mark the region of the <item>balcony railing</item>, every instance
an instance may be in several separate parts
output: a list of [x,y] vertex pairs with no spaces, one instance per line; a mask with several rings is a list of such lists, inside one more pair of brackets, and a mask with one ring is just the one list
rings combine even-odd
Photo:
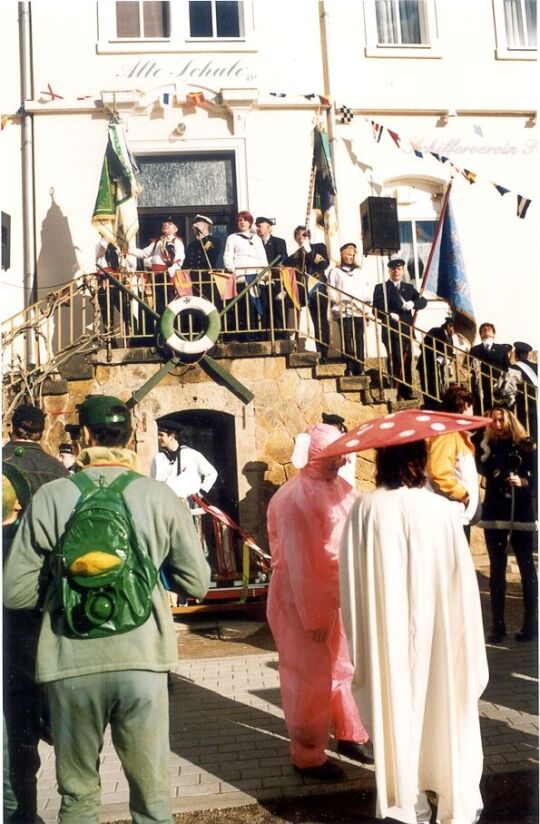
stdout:
[[[472,360],[466,350],[452,346],[444,346],[420,329],[402,325],[396,331],[389,316],[379,310],[375,319],[371,306],[291,269],[279,267],[269,270],[260,283],[248,289],[244,277],[237,278],[236,287],[241,296],[233,300],[229,274],[202,270],[178,273],[173,284],[163,273],[141,272],[119,274],[120,286],[105,274],[91,275],[72,282],[2,324],[4,383],[13,399],[23,395],[36,399],[45,378],[57,372],[75,354],[105,347],[110,355],[112,348],[159,347],[159,316],[177,295],[201,296],[215,305],[221,316],[221,329],[217,344],[267,342],[271,353],[285,350],[277,341],[289,341],[291,351],[317,350],[321,361],[343,361],[350,376],[367,374],[382,397],[394,384],[420,393],[428,406],[436,407],[450,382],[467,385],[476,397],[476,411],[486,414],[496,399],[496,387],[503,373],[492,365]],[[516,390],[515,408],[524,424],[536,435],[536,388],[523,382]],[[178,330],[184,337],[193,338],[202,333],[200,314],[184,311],[176,320]],[[391,360],[382,341],[392,332],[398,352]],[[407,372],[407,364],[412,358],[412,374]],[[242,357],[237,346],[234,357]]]

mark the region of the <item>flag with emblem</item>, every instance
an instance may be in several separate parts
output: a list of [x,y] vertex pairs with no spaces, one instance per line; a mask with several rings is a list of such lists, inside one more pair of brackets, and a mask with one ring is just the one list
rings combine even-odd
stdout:
[[102,166],[97,196],[92,217],[92,224],[105,239],[126,255],[130,244],[138,232],[139,226],[137,207],[137,200],[140,190],[138,179],[139,171],[135,160],[128,147],[122,127],[118,118],[113,117],[109,123],[106,151]]
[[434,237],[422,284],[422,291],[429,291],[448,303],[455,317],[455,330],[473,344],[476,334],[476,322],[456,220],[450,199],[451,183],[448,187]]
[[318,225],[324,228],[326,244],[332,259],[339,259],[337,214],[336,205],[336,184],[333,170],[327,133],[318,127],[314,129],[314,146],[312,166],[312,175],[314,175],[313,198],[312,205],[314,210],[318,213],[317,218]]

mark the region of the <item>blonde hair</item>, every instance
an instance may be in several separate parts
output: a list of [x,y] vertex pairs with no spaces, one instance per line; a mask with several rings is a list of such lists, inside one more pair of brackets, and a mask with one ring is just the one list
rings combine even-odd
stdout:
[[[531,442],[527,432],[524,427],[513,413],[505,407],[501,405],[496,405],[488,412],[492,416],[495,411],[499,411],[502,413],[505,426],[509,433],[509,436],[512,442],[517,445],[525,445],[529,446]],[[491,426],[487,426],[480,445],[481,454],[480,461],[485,462],[491,452],[490,444],[494,442],[497,438]]]

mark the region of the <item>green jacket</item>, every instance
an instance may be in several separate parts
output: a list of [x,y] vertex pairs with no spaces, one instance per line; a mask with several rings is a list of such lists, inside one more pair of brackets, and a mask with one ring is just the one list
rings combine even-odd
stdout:
[[[12,609],[32,609],[42,604],[43,614],[37,654],[36,677],[37,682],[48,682],[70,677],[109,671],[137,669],[167,672],[177,661],[176,635],[166,593],[160,581],[153,591],[153,613],[143,625],[129,632],[100,639],[75,639],[67,637],[58,594],[58,579],[50,570],[56,569],[51,556],[79,497],[79,491],[69,479],[59,479],[46,484],[37,491],[24,515],[4,568],[3,581],[5,607]],[[188,509],[165,484],[146,477],[140,477],[127,486],[123,496],[131,512],[141,549],[149,553],[158,569],[164,564],[168,581],[173,586],[196,598],[204,598],[209,586],[210,572]],[[96,482],[102,474],[107,484],[135,463],[135,454],[127,450],[111,450],[96,446],[82,454],[88,475]],[[108,465],[94,466],[97,460]]]

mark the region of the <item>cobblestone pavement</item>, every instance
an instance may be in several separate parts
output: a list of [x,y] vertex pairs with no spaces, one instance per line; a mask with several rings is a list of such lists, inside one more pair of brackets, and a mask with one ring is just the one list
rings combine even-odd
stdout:
[[[331,741],[329,754],[341,762],[347,773],[346,781],[334,786],[310,782],[294,773],[288,761],[288,741],[280,703],[276,653],[263,643],[263,653],[256,647],[223,657],[193,657],[180,663],[173,676],[174,689],[171,695],[171,791],[173,811],[179,813],[192,811],[235,807],[266,801],[347,791],[372,793],[374,786],[374,769],[361,767],[333,753]],[[524,772],[536,771],[538,767],[538,691],[537,644],[517,644],[512,635],[506,644],[488,647],[490,683],[480,702],[480,712],[485,755],[484,780],[504,795]],[[102,756],[102,822],[128,818],[128,787],[108,734]],[[59,804],[54,775],[54,754],[51,747],[41,744],[42,763],[38,784],[40,815],[47,824],[55,820]],[[519,589],[510,590],[510,621],[513,631],[519,629],[520,606]],[[197,623],[178,625],[180,648],[186,633],[192,633]],[[523,814],[535,811],[535,799],[522,798]],[[486,602],[486,579],[481,568],[478,579]],[[505,821],[523,820],[518,816]]]

